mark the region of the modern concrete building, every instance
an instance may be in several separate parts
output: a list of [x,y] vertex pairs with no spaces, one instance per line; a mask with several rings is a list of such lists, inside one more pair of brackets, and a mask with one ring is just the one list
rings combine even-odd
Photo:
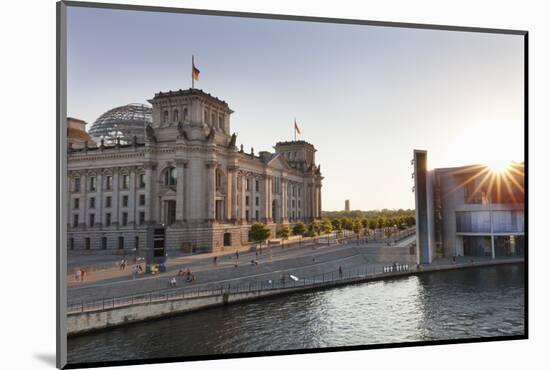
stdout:
[[520,256],[524,254],[525,243],[524,238],[524,165],[520,163],[513,163],[506,169],[500,172],[483,165],[474,165],[452,168],[440,168],[427,171],[427,151],[414,150],[414,182],[417,234],[417,263],[430,263],[436,258],[445,258],[455,256],[484,256],[489,257]]
[[345,200],[345,211],[348,212],[350,211],[350,200]]
[[226,102],[197,89],[159,92],[149,101],[152,106],[152,123],[146,127],[143,143],[136,136],[128,145],[119,139],[112,144],[103,141],[95,148],[70,149],[68,155],[68,250],[112,251],[145,247],[147,232],[151,225],[163,224],[166,228],[166,250],[207,252],[220,249],[225,246],[239,246],[248,243],[248,230],[255,221],[265,222],[274,234],[283,225],[299,221],[310,222],[321,217],[321,180],[320,166],[315,163],[315,147],[304,141],[277,142],[274,152],[245,153],[241,144],[240,151],[236,145],[236,134],[231,133],[230,116],[233,112]]

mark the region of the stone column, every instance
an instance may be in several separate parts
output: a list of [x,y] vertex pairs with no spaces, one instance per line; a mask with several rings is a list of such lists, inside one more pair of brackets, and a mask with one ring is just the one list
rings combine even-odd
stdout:
[[255,176],[251,176],[250,181],[250,201],[249,205],[250,213],[250,218],[251,220],[255,220],[256,206],[255,200],[256,196],[256,189],[257,191],[255,184],[256,178]]
[[119,183],[120,169],[115,167],[113,170],[113,179],[112,206],[111,221],[113,226],[118,226],[119,214],[119,207],[120,187]]
[[136,167],[130,169],[129,188],[130,192],[128,202],[128,225],[135,225],[135,221],[136,217],[135,218],[136,190]]
[[85,227],[87,223],[86,217],[87,197],[87,187],[88,189],[87,173],[83,171],[80,176],[80,191],[79,208],[80,206],[79,213],[79,226]]
[[287,179],[285,178],[281,178],[281,216],[283,224],[288,222],[288,198]]
[[266,176],[266,197],[267,209],[266,207],[267,213],[266,211],[267,217],[267,223],[271,223],[273,221],[272,218],[273,217],[272,212],[272,177],[273,176],[270,175]]
[[247,222],[246,217],[246,203],[245,199],[246,195],[246,176],[243,172],[241,175],[241,189],[240,193],[241,197],[240,202],[240,219],[241,223],[245,223]]
[[206,195],[205,200],[206,198],[206,209],[207,221],[211,222],[215,221],[215,212],[216,190],[215,176],[216,166],[216,162],[211,161],[206,163],[207,173],[207,178]]
[[176,173],[177,177],[176,186],[176,223],[180,224],[184,222],[185,218],[185,210],[184,206],[185,198],[185,179],[184,172],[187,165],[187,161],[180,159],[176,159]]
[[231,213],[230,213],[232,222],[236,222],[238,220],[237,209],[237,172],[236,168],[232,168],[228,171],[230,171],[231,179]]
[[96,210],[95,215],[96,224],[101,227],[103,223],[103,174],[101,168],[98,172],[97,177],[97,189],[96,193],[95,206]]
[[149,162],[144,164],[145,174],[145,223],[149,224],[153,223],[154,217],[153,213],[154,209],[153,204],[153,163]]

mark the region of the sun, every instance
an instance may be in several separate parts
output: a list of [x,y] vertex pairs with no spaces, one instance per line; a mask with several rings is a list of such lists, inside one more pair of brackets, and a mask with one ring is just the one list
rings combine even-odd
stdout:
[[493,159],[486,162],[486,164],[490,170],[491,172],[500,174],[505,172],[508,171],[511,165],[511,161],[506,160],[501,158],[493,158]]

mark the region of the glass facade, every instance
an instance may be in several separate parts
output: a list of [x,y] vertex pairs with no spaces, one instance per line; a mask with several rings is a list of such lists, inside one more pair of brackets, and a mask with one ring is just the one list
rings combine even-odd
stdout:
[[492,216],[493,229],[493,233],[519,233],[524,232],[524,212],[512,210],[513,211],[493,211],[491,217],[491,212],[487,211],[459,212],[456,213],[456,231],[459,233],[491,233],[491,218]]

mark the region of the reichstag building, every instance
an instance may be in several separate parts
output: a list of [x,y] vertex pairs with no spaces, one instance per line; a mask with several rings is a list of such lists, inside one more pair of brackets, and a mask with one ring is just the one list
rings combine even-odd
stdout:
[[[151,101],[152,113],[143,123],[142,135],[137,135],[133,118],[131,136],[116,136],[124,127],[115,125],[114,136],[95,138],[92,145],[88,139],[79,145],[69,139],[68,158],[68,250],[104,253],[145,248],[148,229],[153,225],[164,225],[166,232],[166,247],[168,251],[207,252],[249,244],[248,233],[251,224],[255,222],[266,223],[274,235],[282,226],[301,221],[308,223],[321,217],[321,167],[315,163],[315,147],[304,141],[277,142],[273,152],[248,153],[236,146],[236,135],[230,130],[230,116],[233,112],[225,102],[198,89],[158,92]],[[133,116],[147,117],[148,112],[141,107],[128,105]],[[104,131],[108,117],[102,117],[100,122]],[[78,119],[74,127],[85,127]]]

